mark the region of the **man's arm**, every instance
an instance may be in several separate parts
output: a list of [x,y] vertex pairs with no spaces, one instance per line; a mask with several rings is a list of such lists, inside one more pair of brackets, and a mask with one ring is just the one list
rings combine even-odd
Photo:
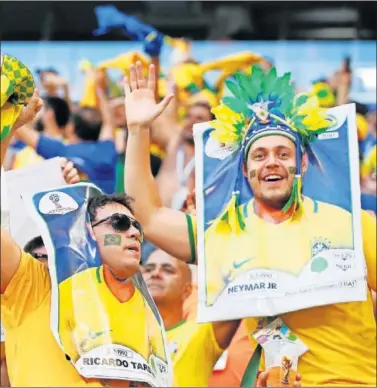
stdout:
[[40,139],[41,134],[38,131],[34,130],[30,124],[26,124],[18,129],[15,134],[15,136],[25,144],[31,147],[36,150]]
[[[17,271],[20,264],[21,256],[21,249],[14,240],[4,228],[1,228],[1,294],[4,294],[9,284],[13,278]],[[62,172],[65,180],[67,184],[71,184],[78,183],[80,179],[77,171],[74,167],[72,162],[67,161],[66,159],[62,158],[61,163]]]
[[[1,263],[0,267],[1,271],[1,284],[0,288],[1,294],[3,294],[16,272],[19,266],[21,258],[21,250],[13,239],[5,229],[1,226]],[[11,137],[18,128],[26,124],[34,119],[36,115],[42,107],[43,103],[39,96],[37,89],[33,95],[28,105],[24,107],[20,115],[13,125],[9,136],[1,142],[1,165],[3,165],[4,157]]]
[[65,157],[66,153],[66,145],[61,141],[42,134],[35,130],[29,125],[25,125],[16,131],[16,136],[23,142],[27,145],[35,149],[37,153],[41,156],[46,159],[57,157]]
[[[17,244],[7,231],[7,230],[2,227],[1,230],[1,294],[4,294],[9,284],[13,278],[17,271],[19,267],[22,254],[21,248]],[[63,177],[67,184],[74,184],[79,182],[79,178],[77,170],[74,166],[72,162],[68,161],[64,158],[61,158],[61,166]]]
[[191,257],[190,243],[187,219],[184,213],[163,207],[158,192],[150,167],[150,158],[149,154],[150,144],[150,125],[162,112],[171,100],[172,96],[166,97],[157,105],[154,98],[155,82],[155,74],[154,65],[150,66],[148,79],[145,80],[142,71],[142,65],[138,61],[136,70],[133,65],[130,69],[130,82],[125,78],[125,106],[129,135],[127,143],[125,167],[125,186],[127,193],[135,199],[135,215],[144,228],[146,238],[152,243],[173,256],[187,262]]
[[[22,252],[20,248],[5,228],[1,227],[1,258],[0,262],[1,276],[1,286],[0,288],[1,294],[4,294],[9,284],[19,268]],[[79,182],[78,174],[72,163],[67,161],[66,159],[62,159],[61,162],[62,173],[67,183],[73,184]],[[24,113],[22,124],[26,124],[27,117],[29,120],[33,120],[36,114],[40,109],[43,104],[36,93],[33,97],[26,115]],[[5,138],[6,143],[1,142],[2,154],[6,152],[6,147],[9,142],[11,136],[17,128],[17,121],[12,128],[11,134],[6,140]],[[3,163],[3,157],[0,162]]]
[[224,350],[228,348],[235,334],[238,329],[241,322],[241,320],[235,320],[233,321],[215,322],[212,324],[213,326],[215,337],[217,342],[220,347],[220,348]]
[[1,165],[3,165],[4,160],[7,149],[11,139],[16,130],[28,123],[34,120],[37,114],[42,108],[43,104],[43,100],[39,97],[39,93],[37,89],[36,89],[30,101],[27,106],[23,107],[21,112],[19,116],[14,123],[12,127],[11,132],[6,138],[1,141]]
[[113,116],[111,108],[107,97],[106,96],[106,72],[103,68],[97,71],[93,69],[87,71],[92,73],[92,75],[95,81],[97,98],[102,121],[102,125],[99,137],[99,140],[104,141],[108,140],[113,141],[115,140],[115,135],[116,127]]
[[0,386],[3,387],[10,387],[10,383],[9,379],[7,365],[5,357],[1,362],[0,377]]
[[2,295],[5,292],[8,285],[17,271],[20,263],[21,257],[21,250],[20,248],[6,230],[1,226],[1,285],[0,290]]

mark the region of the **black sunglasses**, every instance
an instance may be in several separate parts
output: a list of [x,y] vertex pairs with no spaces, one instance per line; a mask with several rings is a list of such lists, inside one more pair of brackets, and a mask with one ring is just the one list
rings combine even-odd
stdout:
[[48,256],[47,254],[39,253],[31,253],[32,257],[38,260],[48,260]]
[[139,240],[142,244],[144,237],[143,229],[140,223],[134,219],[124,214],[116,213],[112,214],[112,215],[101,220],[92,225],[93,228],[98,225],[110,220],[112,228],[116,231],[124,232],[128,230],[133,226],[139,231],[140,235],[140,236]]

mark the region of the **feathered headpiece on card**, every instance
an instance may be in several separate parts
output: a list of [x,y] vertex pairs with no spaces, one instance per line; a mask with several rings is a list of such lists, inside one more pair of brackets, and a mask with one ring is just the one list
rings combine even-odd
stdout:
[[[232,95],[223,98],[220,105],[212,110],[217,118],[209,124],[215,129],[211,132],[211,137],[217,142],[220,151],[221,147],[228,156],[238,154],[239,160],[239,175],[242,176],[242,164],[246,161],[248,153],[253,142],[262,137],[272,135],[280,135],[290,138],[296,145],[296,172],[291,195],[283,210],[286,211],[293,206],[295,211],[300,207],[302,182],[301,159],[303,150],[315,139],[317,135],[326,131],[334,123],[326,116],[326,110],[320,107],[316,97],[305,94],[295,95],[294,87],[291,81],[291,74],[287,73],[279,77],[274,67],[266,73],[258,66],[254,64],[250,76],[243,73],[237,73],[233,79],[225,82]],[[238,199],[239,193],[236,186],[232,199],[225,210],[222,219],[230,220],[230,214],[234,220],[241,219],[237,217]],[[242,227],[242,221],[238,223]]]

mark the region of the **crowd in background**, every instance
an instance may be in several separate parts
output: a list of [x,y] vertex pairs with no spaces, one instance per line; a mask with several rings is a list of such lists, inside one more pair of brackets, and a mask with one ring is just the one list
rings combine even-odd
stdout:
[[[239,55],[213,59],[214,63],[199,63],[190,55],[189,42],[182,39],[175,41],[175,60],[169,69],[160,69],[160,59],[158,55],[149,56],[140,52],[127,52],[113,59],[98,58],[98,65],[83,63],[82,68],[85,72],[85,84],[81,101],[73,101],[70,93],[71,85],[53,68],[41,68],[36,75],[37,85],[44,104],[35,121],[20,128],[10,143],[4,164],[5,170],[18,169],[55,157],[63,157],[72,163],[82,181],[92,182],[107,194],[128,192],[124,182],[124,162],[127,157],[126,148],[128,134],[123,91],[123,80],[110,79],[109,69],[117,68],[127,75],[130,64],[138,60],[142,62],[146,71],[148,64],[153,63],[158,70],[159,77],[155,94],[156,100],[160,100],[169,93],[173,92],[175,97],[161,116],[152,124],[151,133],[150,164],[164,206],[195,214],[195,147],[192,128],[194,124],[210,121],[214,118],[211,110],[226,93],[224,80],[238,71],[248,72],[252,64],[258,63],[266,72],[272,65],[271,60],[255,53],[243,53]],[[349,93],[352,80],[352,68],[346,60],[334,74],[328,74],[328,78],[316,81],[308,92],[317,95],[323,107],[331,107],[352,102],[356,103],[358,143],[353,146],[358,148],[360,157],[361,207],[372,214],[376,215],[376,113],[357,101],[350,101]],[[195,321],[197,305],[197,271],[194,265],[186,266],[146,241],[142,247],[142,261],[145,278],[158,278],[163,284],[162,289],[153,294],[166,327],[171,327],[171,321]],[[211,371],[207,386],[239,386],[247,364],[253,352],[245,327],[242,322],[224,354],[218,350],[215,345],[211,348],[204,332],[203,339],[205,346],[203,364],[211,357]],[[207,85],[203,78],[206,70],[215,68],[223,70],[216,85]],[[41,241],[32,247],[28,247],[28,251],[36,253],[43,245]],[[2,382],[6,381],[2,372]]]

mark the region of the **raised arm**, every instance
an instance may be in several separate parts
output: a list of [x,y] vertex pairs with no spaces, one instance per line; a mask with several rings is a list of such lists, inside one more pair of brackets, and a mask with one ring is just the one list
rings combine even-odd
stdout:
[[[16,272],[19,266],[21,257],[21,250],[5,228],[1,227],[1,287],[0,291],[3,294]],[[39,96],[38,91],[36,91],[27,106],[23,108],[20,115],[13,125],[10,133],[6,138],[1,141],[1,165],[3,165],[4,157],[11,138],[15,131],[22,126],[33,120],[38,112],[42,107],[43,103]]]
[[135,199],[135,215],[143,226],[146,238],[152,243],[177,258],[187,262],[192,257],[191,252],[187,217],[184,213],[163,207],[158,192],[150,167],[150,127],[152,123],[165,109],[173,97],[172,95],[167,96],[157,105],[155,101],[154,94],[156,80],[155,69],[153,65],[150,66],[148,79],[144,80],[142,66],[140,62],[130,67],[130,81],[125,77],[125,106],[129,135],[127,143],[125,167],[125,186],[127,193]]
[[92,72],[92,76],[94,77],[96,85],[96,91],[100,114],[101,112],[102,125],[100,133],[99,140],[105,141],[106,140],[115,141],[116,131],[116,127],[110,104],[106,95],[106,72],[104,68],[99,70],[88,70],[88,72]]
[[38,90],[35,91],[28,105],[23,108],[19,116],[13,124],[10,134],[8,136],[1,140],[1,165],[3,165],[4,160],[7,149],[11,139],[16,130],[28,123],[34,120],[38,112],[42,109],[43,103],[42,99],[39,96]]
[[[19,268],[22,254],[22,250],[13,239],[5,228],[1,227],[1,280],[1,294],[5,293],[6,289]],[[34,120],[36,115],[42,107],[43,103],[36,91],[28,105],[23,109],[18,119],[13,125],[9,136],[1,141],[1,165],[3,164],[4,156],[10,140],[16,130]],[[74,184],[79,182],[79,176],[77,170],[74,166],[73,163],[62,157],[61,162],[61,169],[64,179],[67,184]]]
[[65,157],[66,153],[66,148],[65,144],[61,141],[45,135],[40,133],[33,128],[30,124],[26,124],[17,130],[15,134],[18,139],[19,139],[27,145],[35,149],[37,153],[41,156],[46,159],[57,157]]

